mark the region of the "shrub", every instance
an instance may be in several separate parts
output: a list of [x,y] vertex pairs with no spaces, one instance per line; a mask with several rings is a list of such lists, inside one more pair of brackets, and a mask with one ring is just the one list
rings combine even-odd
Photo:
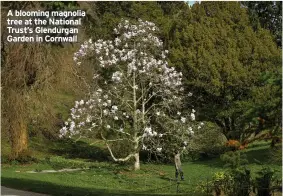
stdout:
[[233,169],[225,175],[224,184],[224,191],[225,195],[232,196],[249,196],[252,189],[252,184],[251,173],[249,169],[245,168],[236,168],[238,169]]
[[226,177],[224,172],[216,172],[213,177],[213,188],[214,186],[215,195],[217,196],[221,195],[221,193],[224,188],[224,184],[226,180]]
[[220,157],[222,161],[226,163],[225,166],[226,167],[230,167],[228,168],[234,169],[238,168],[243,165],[248,163],[246,156],[242,154],[238,151],[234,152],[232,151],[228,151],[230,152],[227,152]]
[[[111,145],[111,148],[113,153],[115,157],[126,157],[132,150],[132,145],[131,141],[118,141],[116,142],[114,144],[114,141]],[[109,160],[113,160],[112,159],[109,154]],[[132,163],[133,161],[133,159],[128,162]],[[126,163],[118,162],[121,164],[125,164]]]
[[277,163],[280,164],[282,163],[282,143],[280,146],[276,146],[270,149],[270,156],[269,156],[271,160],[271,162]]
[[257,195],[260,196],[271,196],[272,194],[272,183],[274,179],[274,177],[275,171],[273,170],[269,167],[264,167],[263,169],[258,172],[257,171],[258,176],[255,180],[255,186],[257,190]]
[[38,159],[32,156],[32,155],[31,151],[26,150],[19,154],[17,158],[9,157],[8,158],[7,162],[10,163],[15,164],[15,163],[19,164],[23,164],[32,163],[38,162]]
[[251,191],[252,186],[251,173],[249,169],[245,168],[246,169],[237,169],[232,172],[233,182],[234,180],[234,186],[233,195],[238,196],[249,196]]
[[212,184],[213,189],[216,196],[223,195],[223,194],[229,196],[249,196],[250,193],[252,189],[252,181],[251,177],[250,170],[246,168],[236,168],[238,169],[234,169],[224,172],[218,172],[214,174]]
[[198,131],[189,143],[189,151],[188,155],[193,159],[199,158],[203,158],[214,157],[219,155],[225,152],[227,148],[225,146],[226,141],[227,143],[227,139],[224,134],[222,134],[219,128],[216,124],[209,122],[205,122],[203,127]]
[[212,194],[213,190],[213,181],[209,181],[207,180],[205,181],[200,181],[195,188],[194,192],[197,193],[202,193],[208,195]]
[[[224,185],[224,189],[225,195],[234,196],[249,196],[252,186],[251,171],[247,168],[243,166],[248,163],[246,156],[242,155],[240,151],[236,151],[236,152],[231,151],[222,155],[221,158],[222,161],[226,162],[225,166],[230,168],[226,174],[225,176]],[[232,144],[236,144],[238,142],[232,142]]]

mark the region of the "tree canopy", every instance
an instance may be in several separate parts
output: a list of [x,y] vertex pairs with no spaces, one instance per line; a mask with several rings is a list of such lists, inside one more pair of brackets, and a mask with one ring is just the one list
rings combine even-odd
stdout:
[[[174,34],[176,40],[182,40],[173,42],[170,46],[172,53],[169,61],[183,71],[186,85],[190,89],[194,91],[195,100],[198,100],[196,104],[201,108],[200,113],[204,114],[202,118],[214,121],[222,128],[224,133],[229,137],[240,138],[242,130],[245,130],[249,120],[243,115],[243,111],[247,109],[240,103],[251,99],[254,89],[262,85],[261,76],[266,73],[277,73],[279,65],[280,53],[270,34],[267,30],[260,28],[255,32],[249,22],[249,17],[246,10],[241,7],[239,3],[235,2],[203,2],[200,4],[196,4],[192,7],[190,16],[185,27],[180,26],[181,30],[176,27]],[[259,114],[254,113],[252,117],[258,117]],[[256,105],[252,101],[250,105]]]

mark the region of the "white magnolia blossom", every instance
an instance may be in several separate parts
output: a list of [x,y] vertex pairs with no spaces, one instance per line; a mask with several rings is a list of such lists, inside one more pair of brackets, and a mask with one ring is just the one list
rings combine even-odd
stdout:
[[121,82],[121,78],[123,74],[121,73],[123,72],[117,71],[113,73],[112,76],[112,81],[117,82],[117,83]]
[[91,116],[89,115],[87,115],[86,122],[89,122],[87,123],[91,122]]
[[194,131],[191,129],[189,129],[188,132],[189,135],[194,135]]
[[65,125],[60,131],[60,135],[58,136],[63,137],[67,132],[67,127]]
[[156,152],[161,152],[162,150],[162,148],[160,147],[156,149],[158,151]]
[[106,117],[107,116],[109,112],[107,111],[109,110],[105,109],[104,108],[103,113]]
[[151,136],[155,136],[154,135],[152,131],[152,128],[150,127],[146,127],[144,130],[143,138],[144,137]]
[[186,122],[186,118],[185,117],[181,117],[181,122],[184,123]]
[[113,111],[117,111],[118,109],[119,108],[115,105],[113,105],[112,108]]
[[142,145],[142,149],[145,150],[147,150],[147,147],[144,145]]
[[191,113],[190,117],[191,115],[191,120],[194,121],[195,119],[195,115],[196,114],[192,113]]

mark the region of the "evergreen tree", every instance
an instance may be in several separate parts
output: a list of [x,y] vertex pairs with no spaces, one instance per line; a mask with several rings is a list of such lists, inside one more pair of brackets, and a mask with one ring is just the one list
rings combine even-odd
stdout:
[[250,21],[254,29],[257,30],[259,26],[266,29],[270,30],[271,32],[275,37],[275,39],[279,47],[281,47],[282,43],[282,1],[249,1],[247,2],[241,2],[244,6],[248,8],[248,12],[250,17]]
[[[249,17],[245,9],[241,7],[239,3],[235,2],[203,2],[200,4],[195,4],[187,15],[187,20],[183,17],[182,23],[178,23],[175,28],[173,34],[174,40],[169,47],[172,52],[170,58],[171,64],[177,66],[184,74],[188,89],[193,89],[194,95],[197,101],[197,106],[201,108],[201,113],[206,115],[199,117],[204,119],[216,122],[222,129],[224,134],[229,138],[240,138],[244,130],[248,128],[249,120],[244,114],[247,109],[240,102],[249,100],[250,105],[255,106],[256,103],[251,101],[254,97],[254,89],[262,86],[261,77],[263,73],[276,73],[280,64],[275,59],[280,59],[280,52],[273,41],[273,37],[267,30],[260,28],[255,32],[249,22]],[[258,117],[259,114],[253,113],[253,117]],[[264,85],[264,88],[272,87]]]

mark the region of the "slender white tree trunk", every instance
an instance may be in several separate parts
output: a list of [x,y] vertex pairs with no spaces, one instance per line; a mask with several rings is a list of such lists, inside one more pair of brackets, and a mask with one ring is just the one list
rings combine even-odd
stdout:
[[134,108],[133,106],[134,111],[133,124],[134,134],[135,146],[134,144],[135,153],[134,155],[135,159],[134,168],[135,170],[139,170],[140,169],[140,165],[139,154],[138,149],[139,143],[137,139],[138,132],[137,121],[137,106],[136,89],[136,76],[134,71],[133,74],[133,100]]
[[141,169],[140,168],[140,162],[139,157],[139,153],[137,153],[139,152],[135,153],[134,157],[135,157],[134,169],[137,170]]

